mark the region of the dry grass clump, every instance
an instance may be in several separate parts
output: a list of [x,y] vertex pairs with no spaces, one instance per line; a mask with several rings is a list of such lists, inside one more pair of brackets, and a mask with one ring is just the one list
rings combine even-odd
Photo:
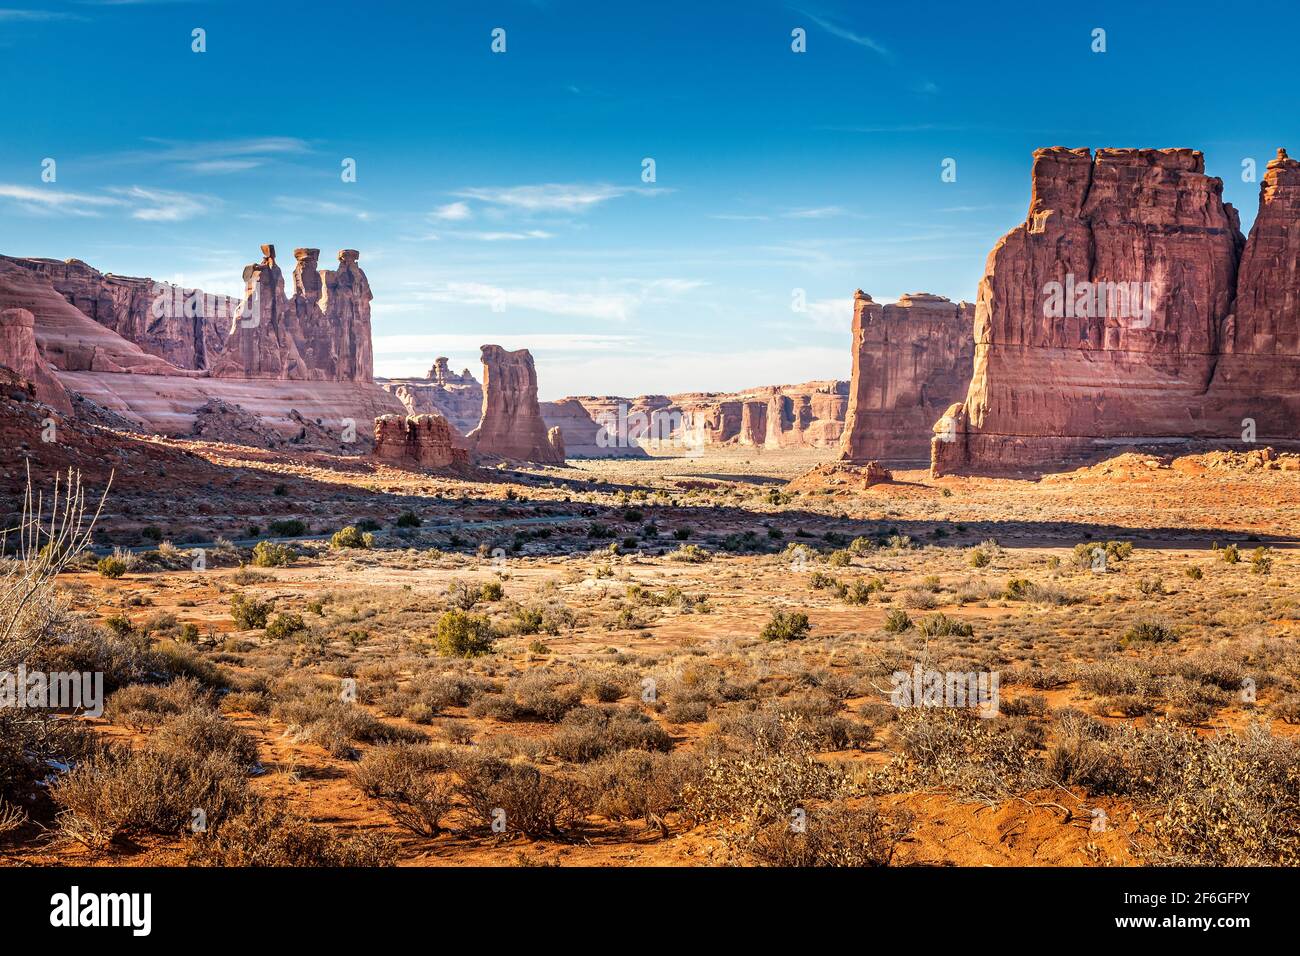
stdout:
[[377,718],[360,705],[342,700],[337,696],[322,691],[301,699],[277,702],[272,709],[272,716],[286,724],[291,732],[324,748],[333,756],[351,758],[357,755],[356,743],[422,742],[427,738],[418,730],[388,724]]
[[214,695],[193,678],[180,677],[165,685],[135,684],[123,688],[110,695],[105,708],[105,715],[111,722],[137,730],[146,730],[156,727],[166,719],[196,708],[211,708]]
[[257,747],[250,737],[211,711],[191,710],[165,719],[145,747],[133,748],[114,746],[100,749],[56,779],[50,788],[50,797],[59,809],[58,822],[61,835],[95,849],[104,849],[118,837],[139,831],[178,835],[195,823],[197,810],[207,827],[216,827],[248,800],[248,773],[257,763]]
[[185,861],[188,865],[231,867],[372,867],[392,865],[394,850],[392,839],[380,833],[364,832],[342,836],[332,829],[314,824],[293,813],[284,799],[259,799],[250,801],[219,828],[197,835],[187,844]]
[[447,749],[420,744],[396,743],[374,748],[367,753],[352,773],[352,781],[363,793],[379,802],[389,813],[398,825],[418,836],[435,837],[442,832],[442,820],[452,810],[454,787],[447,774],[456,763],[454,754]]
[[910,832],[913,818],[908,814],[886,814],[872,803],[854,807],[843,801],[836,801],[807,812],[799,827],[787,822],[773,823],[759,829],[748,843],[749,854],[762,864],[779,867],[853,867],[888,866],[892,861],[898,845]]
[[575,763],[588,763],[612,753],[633,749],[638,750],[666,752],[672,749],[673,741],[671,736],[642,711],[629,707],[581,707],[566,714],[561,721],[560,729],[542,742],[541,753],[565,761]]
[[475,821],[499,834],[521,833],[532,838],[561,834],[591,812],[594,796],[580,782],[553,774],[545,774],[528,764],[508,762],[494,757],[472,756],[462,761],[457,771],[456,793],[464,802]]

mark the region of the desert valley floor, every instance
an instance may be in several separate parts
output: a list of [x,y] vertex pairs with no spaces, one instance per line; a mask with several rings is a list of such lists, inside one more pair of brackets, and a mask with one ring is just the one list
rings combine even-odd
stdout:
[[[1299,458],[1264,450],[1161,456],[1136,453],[1042,480],[941,477],[903,469],[879,485],[830,464],[834,451],[713,450],[699,457],[572,461],[565,467],[490,468],[483,479],[435,477],[320,452],[291,456],[232,445],[153,439],[213,477],[203,487],[160,473],[116,476],[89,552],[57,581],[66,614],[161,656],[176,681],[138,680],[111,693],[103,717],[83,719],[103,741],[139,750],[176,731],[175,715],[197,710],[239,729],[258,766],[247,787],[371,861],[404,865],[680,865],[849,861],[965,865],[1129,865],[1157,862],[1296,861],[1294,793],[1294,742],[1300,726]],[[109,810],[72,788],[56,801],[36,800],[0,845],[0,863],[127,865],[255,862],[255,852],[230,833],[182,835],[115,823]],[[998,672],[1000,715],[984,720],[946,709],[891,707],[891,674],[917,666],[942,672]],[[330,537],[346,525],[373,534],[368,547],[332,547]],[[528,767],[529,798],[502,783],[506,767]],[[126,573],[108,578],[96,568],[115,549]],[[494,832],[491,812],[506,804],[506,820],[533,822]],[[792,813],[819,842],[791,840]],[[384,760],[385,752],[403,757],[405,778]]]

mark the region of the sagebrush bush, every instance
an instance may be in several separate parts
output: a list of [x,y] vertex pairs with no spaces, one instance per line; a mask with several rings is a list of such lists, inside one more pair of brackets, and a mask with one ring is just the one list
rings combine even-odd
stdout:
[[447,775],[457,761],[450,751],[423,744],[394,743],[376,747],[367,752],[352,773],[352,780],[359,790],[382,805],[398,825],[419,836],[434,837],[443,831],[442,822],[452,808],[454,787]]
[[808,636],[811,626],[807,614],[799,612],[775,611],[760,632],[759,637],[765,641],[780,641],[801,640]]
[[488,617],[468,613],[458,609],[451,609],[441,615],[436,626],[433,641],[438,654],[449,657],[473,657],[491,653],[495,633]]
[[261,628],[265,628],[268,618],[273,606],[270,601],[262,601],[240,594],[236,594],[231,598],[230,605],[231,616],[233,621],[240,630],[247,630]]
[[298,557],[297,553],[290,545],[263,540],[258,542],[254,547],[252,555],[252,563],[259,567],[275,567],[286,566],[293,563]]

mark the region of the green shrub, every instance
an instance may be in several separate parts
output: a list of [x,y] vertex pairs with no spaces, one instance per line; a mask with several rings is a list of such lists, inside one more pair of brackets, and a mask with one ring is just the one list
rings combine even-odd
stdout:
[[104,577],[114,579],[122,577],[126,573],[127,567],[125,561],[112,556],[107,556],[102,558],[98,561],[96,566],[99,573]]
[[1230,544],[1222,549],[1221,556],[1222,560],[1228,564],[1235,564],[1239,562],[1240,558],[1238,550],[1235,544]]
[[760,638],[765,641],[788,640],[799,640],[807,637],[810,630],[810,624],[808,616],[802,612],[794,612],[776,611],[760,633]]
[[833,567],[847,567],[851,565],[852,561],[852,555],[848,550],[840,549],[833,552],[828,559],[828,563]]
[[412,511],[409,510],[402,513],[396,520],[396,526],[400,528],[406,528],[419,527],[422,523],[421,519]]
[[307,629],[305,622],[300,615],[292,613],[280,613],[266,625],[265,632],[266,636],[274,640],[281,640],[289,638]]
[[266,627],[267,621],[272,608],[272,603],[268,601],[259,601],[241,594],[237,594],[232,597],[230,604],[232,619],[239,629],[244,630]]
[[972,636],[973,628],[971,624],[938,613],[923,620],[918,626],[919,633],[927,637],[954,636]]
[[362,549],[372,548],[374,541],[373,533],[360,531],[356,526],[349,525],[334,534],[331,538],[331,548],[336,550],[345,548]]
[[883,626],[884,630],[889,633],[902,633],[910,629],[913,625],[912,621],[905,611],[896,608],[890,611],[886,617]]
[[453,609],[446,612],[439,618],[434,635],[434,645],[439,654],[450,657],[472,657],[486,654],[491,651],[494,637],[492,625],[487,617],[473,614],[457,609]]
[[297,557],[296,551],[289,545],[264,540],[258,542],[253,549],[252,563],[259,567],[272,567],[285,566],[294,562]]

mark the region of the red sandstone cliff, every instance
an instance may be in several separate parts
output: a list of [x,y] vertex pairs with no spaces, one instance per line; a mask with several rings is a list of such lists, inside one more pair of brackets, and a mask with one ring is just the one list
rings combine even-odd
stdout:
[[1034,152],[1032,200],[1026,221],[1004,236],[990,253],[976,303],[974,372],[964,401],[955,404],[934,427],[932,473],[1040,470],[1129,439],[1198,436],[1227,439],[1241,430],[1206,400],[1236,288],[1237,264],[1242,245],[1236,212],[1221,200],[1222,181],[1205,175],[1202,153],[1188,149],[1074,149],[1055,147]]
[[853,325],[853,362],[847,416],[841,443],[841,458],[848,461],[929,459],[932,424],[950,405],[964,397],[970,378],[974,349],[972,326],[975,307],[969,302],[954,303],[941,296],[918,292],[901,297],[896,304],[880,305],[859,289],[855,294]]

